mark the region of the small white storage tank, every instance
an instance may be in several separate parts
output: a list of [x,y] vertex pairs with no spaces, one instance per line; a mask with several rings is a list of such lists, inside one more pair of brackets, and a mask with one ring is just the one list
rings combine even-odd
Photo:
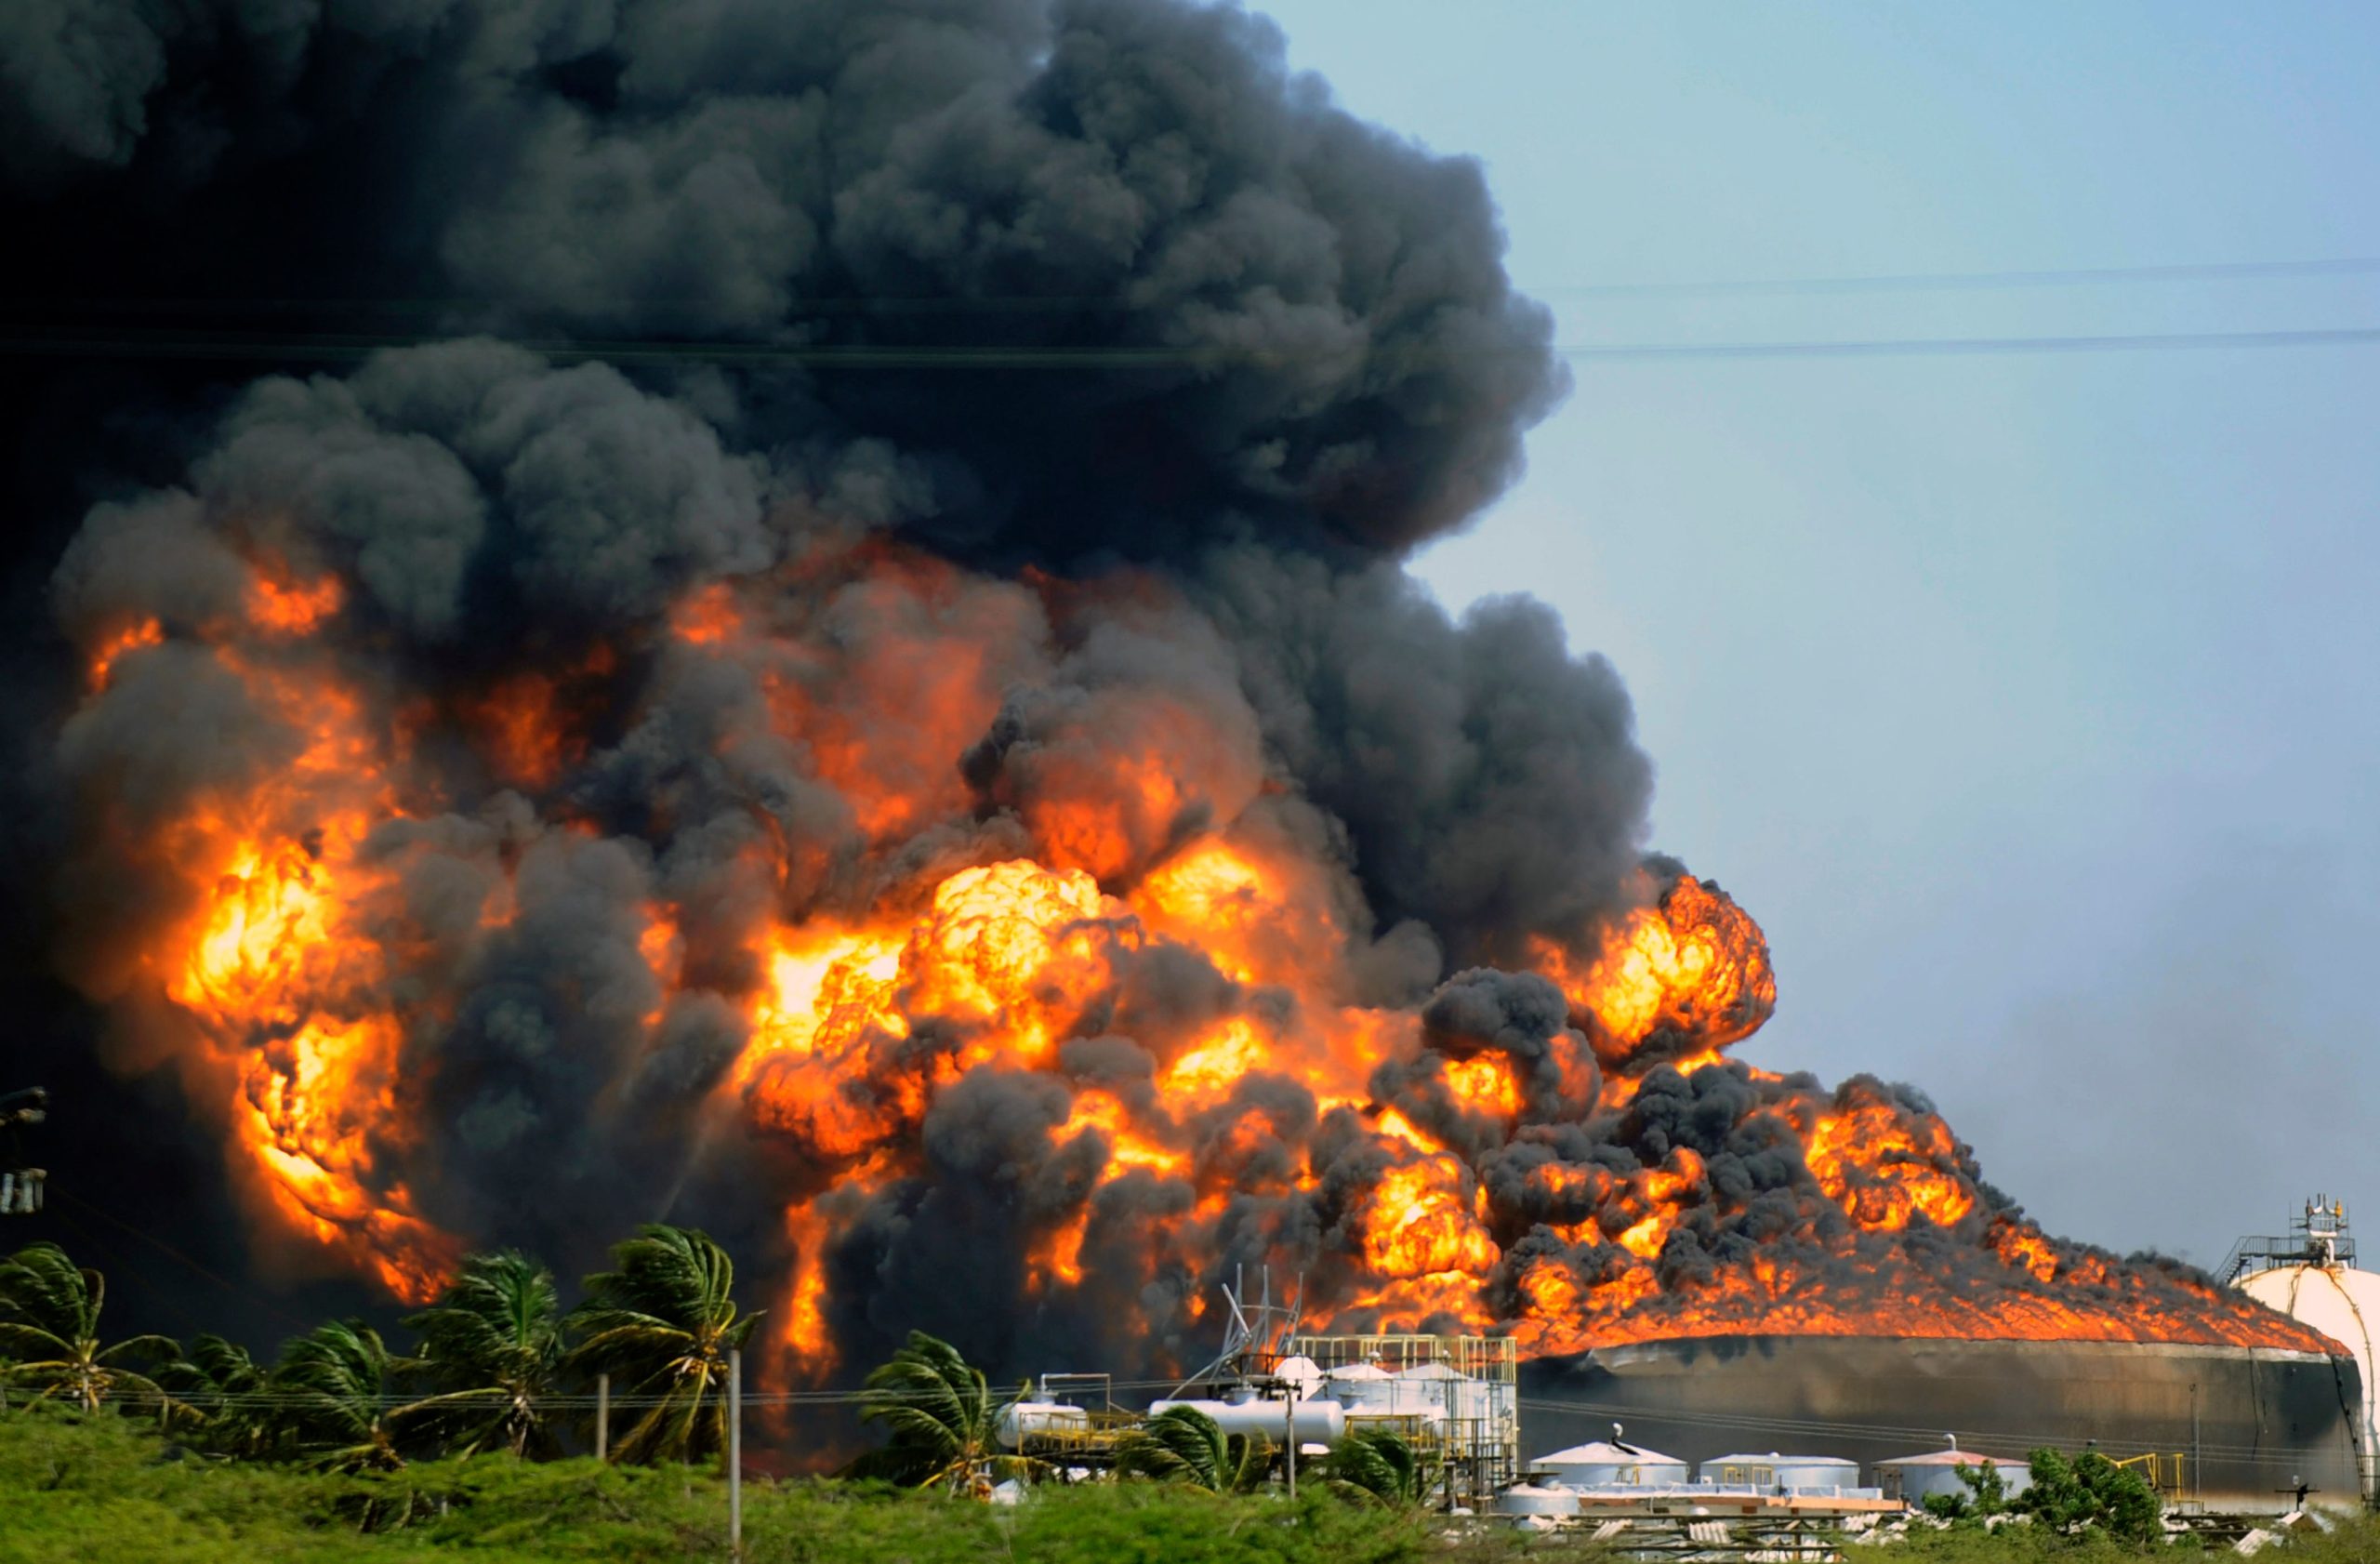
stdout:
[[1579,1515],[1580,1507],[1578,1494],[1566,1488],[1519,1484],[1499,1492],[1492,1504],[1493,1513],[1505,1516],[1525,1517],[1574,1518]]
[[[1212,1418],[1226,1435],[1260,1435],[1276,1448],[1282,1445],[1289,1427],[1288,1415],[1282,1401],[1256,1399],[1236,1402],[1199,1399],[1153,1401],[1148,1412],[1153,1417],[1173,1407],[1191,1408]],[[1295,1430],[1300,1447],[1310,1444],[1337,1445],[1345,1436],[1346,1409],[1335,1400],[1295,1400]]]
[[1529,1470],[1544,1472],[1549,1480],[1572,1490],[1615,1487],[1652,1487],[1686,1484],[1688,1475],[1686,1463],[1672,1456],[1614,1441],[1594,1441],[1561,1450],[1529,1463]]
[[1085,1409],[1060,1402],[1041,1400],[1019,1400],[1002,1409],[996,1432],[1003,1449],[1019,1450],[1025,1438],[1065,1432],[1087,1433],[1091,1426],[1090,1412]]
[[2006,1494],[2012,1497],[2030,1487],[2030,1465],[2023,1461],[1990,1457],[1954,1448],[1877,1462],[1877,1479],[1884,1497],[1921,1506],[1925,1498],[1937,1494],[1965,1497],[1970,1492],[1960,1474],[1964,1468],[1990,1465],[1997,1467]]
[[1765,1455],[1749,1453],[1721,1456],[1702,1463],[1699,1474],[1700,1481],[1720,1486],[1790,1492],[1856,1488],[1858,1484],[1858,1467],[1853,1461],[1825,1456],[1786,1455],[1772,1451]]

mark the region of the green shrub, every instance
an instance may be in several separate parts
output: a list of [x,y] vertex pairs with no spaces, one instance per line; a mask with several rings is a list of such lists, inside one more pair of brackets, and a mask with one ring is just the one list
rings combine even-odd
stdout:
[[[0,1564],[126,1559],[159,1564],[674,1564],[723,1557],[726,1541],[725,1484],[710,1468],[604,1466],[586,1458],[528,1465],[500,1455],[415,1464],[394,1472],[343,1474],[223,1460],[198,1453],[124,1417],[68,1415],[46,1409],[0,1417],[0,1489],[9,1499],[0,1528]],[[1433,1557],[1430,1523],[1311,1493],[1294,1506],[1276,1498],[1222,1498],[1159,1484],[1043,1487],[1015,1509],[872,1485],[806,1479],[747,1485],[746,1544],[751,1564],[977,1564],[989,1557],[1036,1564],[1409,1564]]]

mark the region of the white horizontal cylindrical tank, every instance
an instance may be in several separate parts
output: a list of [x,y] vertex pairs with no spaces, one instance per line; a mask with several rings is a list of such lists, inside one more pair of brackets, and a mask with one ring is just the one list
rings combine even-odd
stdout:
[[1565,1449],[1528,1463],[1531,1470],[1544,1472],[1550,1480],[1574,1490],[1621,1487],[1638,1488],[1685,1484],[1689,1478],[1686,1462],[1655,1451],[1607,1441],[1595,1441]]
[[[1213,1419],[1226,1435],[1261,1436],[1276,1448],[1282,1444],[1290,1425],[1284,1403],[1277,1400],[1252,1400],[1237,1402],[1200,1399],[1153,1401],[1148,1412],[1152,1417],[1175,1407],[1193,1409]],[[1346,1409],[1335,1400],[1300,1400],[1286,1404],[1294,1408],[1296,1438],[1301,1447],[1310,1444],[1336,1445],[1345,1437]]]
[[1580,1507],[1578,1495],[1566,1488],[1519,1484],[1496,1494],[1492,1506],[1493,1513],[1506,1516],[1567,1518],[1578,1516]]
[[2380,1385],[2375,1385],[2375,1372],[2380,1372],[2380,1351],[2375,1351],[2375,1332],[2380,1332],[2380,1275],[2346,1266],[2307,1263],[2277,1266],[2249,1275],[2238,1284],[2243,1292],[2343,1344],[2353,1354],[2361,1381],[2361,1401],[2355,1425],[2368,1485],[2380,1456]]
[[1960,1474],[1964,1468],[1989,1465],[1998,1467],[2004,1493],[2012,1498],[2030,1486],[2030,1465],[2023,1461],[1988,1457],[1967,1451],[1947,1450],[1881,1461],[1876,1464],[1878,1484],[1886,1499],[1898,1499],[1915,1506],[1935,1494],[1964,1498],[1970,1491]]
[[1019,1449],[1026,1437],[1065,1432],[1087,1433],[1091,1426],[1091,1416],[1086,1409],[1053,1401],[1019,1400],[1002,1410],[996,1433],[1002,1447],[1012,1451]]
[[1771,1453],[1726,1455],[1702,1462],[1699,1480],[1725,1486],[1791,1491],[1858,1487],[1858,1468],[1855,1462],[1832,1457]]

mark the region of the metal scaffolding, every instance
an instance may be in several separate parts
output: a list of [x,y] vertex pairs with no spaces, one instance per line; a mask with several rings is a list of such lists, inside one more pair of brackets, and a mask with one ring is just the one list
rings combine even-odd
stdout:
[[1410,1440],[1437,1471],[1441,1500],[1448,1507],[1482,1506],[1520,1477],[1516,1344],[1505,1337],[1401,1334],[1297,1335],[1288,1340],[1288,1355],[1311,1359],[1328,1380],[1335,1372],[1361,1366],[1382,1371],[1390,1388],[1383,1405],[1349,1404],[1346,1422],[1352,1434],[1368,1426],[1389,1429]]

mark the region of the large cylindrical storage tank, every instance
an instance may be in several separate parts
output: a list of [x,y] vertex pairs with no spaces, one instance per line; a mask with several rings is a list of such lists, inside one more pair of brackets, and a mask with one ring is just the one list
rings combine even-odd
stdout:
[[2362,1382],[2360,1403],[2355,1418],[2355,1431],[2362,1456],[2361,1487],[2366,1499],[2380,1498],[2374,1490],[2374,1468],[2380,1465],[2380,1416],[2375,1416],[2375,1397],[2380,1397],[2380,1373],[2375,1373],[2375,1330],[2380,1330],[2380,1276],[2347,1266],[2308,1263],[2281,1266],[2252,1274],[2239,1282],[2240,1289],[2273,1308],[2315,1328],[2347,1346],[2353,1355]]
[[1548,1481],[1574,1490],[1622,1487],[1634,1488],[1683,1485],[1689,1479],[1686,1462],[1657,1451],[1607,1441],[1593,1441],[1563,1449],[1528,1463],[1528,1470],[1544,1474]]
[[1937,1495],[1964,1498],[1972,1492],[1961,1473],[1970,1467],[1991,1465],[1998,1469],[2004,1494],[2012,1498],[2030,1486],[2030,1468],[2026,1461],[1987,1456],[1964,1451],[1944,1450],[1878,1461],[1874,1466],[1878,1486],[1885,1498],[1902,1500],[1913,1506],[1921,1506],[1926,1498]]
[[1782,1454],[1773,1451],[1765,1454],[1738,1452],[1710,1458],[1701,1462],[1698,1480],[1733,1488],[1747,1487],[1765,1491],[1800,1492],[1824,1491],[1858,1487],[1858,1464],[1838,1457]]
[[2306,1351],[2156,1344],[1757,1335],[1644,1342],[1521,1364],[1526,1435],[1532,1444],[1554,1444],[1573,1430],[1618,1420],[1648,1443],[1702,1462],[1779,1434],[1871,1465],[1953,1433],[1962,1448],[2016,1457],[2043,1443],[2079,1452],[2092,1440],[2107,1454],[2193,1454],[2197,1494],[2211,1505],[2240,1510],[2285,1508],[2284,1490],[2298,1477],[2329,1494],[2352,1494],[2359,1487],[2353,1431],[2366,1403],[2353,1358]]
[[[1148,1412],[1152,1417],[1175,1406],[1193,1409],[1212,1418],[1226,1435],[1260,1436],[1276,1447],[1282,1446],[1289,1425],[1284,1401],[1260,1399],[1236,1402],[1199,1399],[1153,1401]],[[1294,1407],[1297,1441],[1302,1446],[1311,1444],[1336,1445],[1345,1437],[1346,1408],[1332,1400],[1300,1400],[1285,1404]]]

